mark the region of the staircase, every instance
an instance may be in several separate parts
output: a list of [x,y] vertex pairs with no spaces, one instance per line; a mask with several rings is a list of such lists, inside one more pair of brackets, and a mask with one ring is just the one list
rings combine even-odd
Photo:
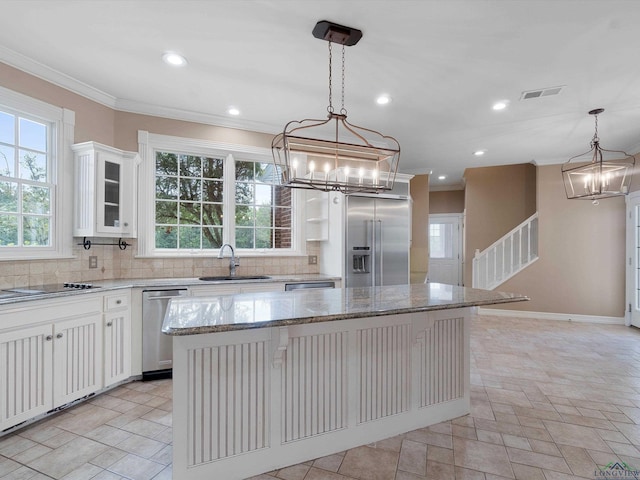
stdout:
[[538,213],[536,213],[481,252],[477,249],[473,261],[472,286],[478,288],[492,290],[512,277],[538,259]]

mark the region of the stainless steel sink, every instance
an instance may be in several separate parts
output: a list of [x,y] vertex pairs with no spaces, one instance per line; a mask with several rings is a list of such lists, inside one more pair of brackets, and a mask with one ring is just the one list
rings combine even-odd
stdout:
[[237,280],[235,281],[248,280],[263,280],[268,279],[271,277],[260,275],[254,276],[212,276],[200,277],[199,280],[204,281],[230,281]]

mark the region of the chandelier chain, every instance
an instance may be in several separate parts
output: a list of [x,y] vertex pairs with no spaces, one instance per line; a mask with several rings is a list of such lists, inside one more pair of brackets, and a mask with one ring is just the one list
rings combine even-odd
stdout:
[[329,104],[327,108],[327,110],[330,114],[334,111],[332,103],[332,42],[330,41],[328,42],[329,54]]
[[594,136],[592,140],[592,144],[594,145],[597,143],[599,143],[598,132],[598,114],[594,115],[595,119],[595,127]]
[[341,108],[340,113],[344,115],[348,114],[345,108],[345,46],[343,43],[342,48],[342,77]]

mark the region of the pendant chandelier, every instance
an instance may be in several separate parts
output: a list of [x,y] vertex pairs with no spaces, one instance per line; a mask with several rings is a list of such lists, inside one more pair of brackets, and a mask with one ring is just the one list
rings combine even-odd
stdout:
[[[338,191],[346,194],[362,192],[379,193],[393,189],[400,155],[400,144],[392,137],[384,135],[374,130],[354,125],[347,121],[347,111],[344,105],[345,93],[345,47],[355,45],[362,36],[362,31],[321,20],[313,29],[314,37],[327,41],[329,50],[329,100],[327,119],[306,119],[287,123],[282,133],[275,136],[272,142],[272,152],[276,171],[280,185],[293,188],[314,189],[324,191]],[[338,112],[334,111],[332,93],[332,47],[333,43],[342,45],[342,76],[341,107]]]
[[599,199],[629,194],[635,158],[622,151],[614,151],[601,148],[598,136],[598,116],[605,109],[599,108],[587,112],[595,117],[595,132],[591,142],[591,149],[587,152],[570,158],[562,167],[562,173],[567,199],[590,199],[597,205]]

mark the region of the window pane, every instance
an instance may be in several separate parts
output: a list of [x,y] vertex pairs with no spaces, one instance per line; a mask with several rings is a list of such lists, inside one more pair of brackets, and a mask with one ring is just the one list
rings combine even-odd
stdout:
[[273,248],[272,237],[273,230],[269,229],[256,229],[256,248]]
[[236,213],[235,217],[236,225],[241,226],[254,226],[254,208],[249,206],[236,206]]
[[236,204],[242,204],[246,205],[248,204],[252,204],[254,200],[254,195],[253,191],[254,189],[254,185],[250,183],[242,182],[236,182],[236,192],[235,196]]
[[23,216],[23,242],[24,246],[48,246],[50,237],[49,232],[49,218],[46,217]]
[[203,225],[222,225],[222,218],[223,208],[222,204],[202,204],[203,218]]
[[247,162],[239,161],[235,163],[235,175],[236,181],[250,181],[254,179],[254,162]]
[[193,249],[201,249],[200,235],[201,236],[201,227],[179,226],[179,244],[180,248]]
[[178,199],[178,181],[177,177],[172,177],[160,176],[156,178],[156,199]]
[[222,246],[222,227],[204,227],[202,230],[203,237],[201,242],[203,243],[202,248],[212,248],[217,249]]
[[272,195],[273,187],[270,185],[260,184],[256,184],[256,205],[273,205],[273,200]]
[[216,178],[223,179],[223,167],[224,159],[218,158],[207,158],[202,158],[202,164],[203,168],[202,177],[205,178]]
[[171,226],[156,226],[155,233],[155,242],[157,248],[177,248],[177,227]]
[[5,143],[14,144],[15,140],[15,116],[4,112],[0,112],[0,141]]
[[46,214],[50,213],[50,189],[47,187],[40,187],[27,185],[23,185],[22,192],[23,192],[22,201],[23,201],[22,208],[24,213],[41,214]]
[[186,224],[193,225],[201,225],[201,204],[197,203],[189,203],[179,202],[179,216],[180,214],[179,223],[182,225]]
[[245,248],[250,249],[254,248],[253,238],[253,234],[254,230],[245,228],[236,228],[236,248]]
[[178,224],[177,210],[178,202],[156,202],[156,224]]
[[272,219],[272,207],[256,207],[256,227],[269,227],[273,226]]
[[18,215],[4,215],[0,214],[0,246],[17,246],[18,242]]
[[203,190],[202,194],[203,196],[203,201],[212,202],[223,202],[223,181],[217,181],[207,180],[202,182],[202,186]]
[[12,177],[15,177],[15,149],[7,146],[0,145],[0,175]]
[[0,182],[0,211],[5,212],[18,212],[18,194],[17,183],[11,182]]
[[47,130],[46,125],[22,118],[19,119],[19,145],[22,147],[43,152],[47,152]]
[[20,178],[36,181],[45,182],[47,181],[47,160],[46,155],[28,151],[20,150],[20,160],[19,164],[20,172]]
[[160,152],[156,152],[156,170],[157,174],[162,175],[174,175],[174,176],[178,174],[178,164],[177,157],[174,153]]
[[430,258],[452,258],[453,254],[453,224],[449,223],[438,224],[434,223],[429,225]]
[[179,155],[180,165],[180,176],[189,177],[200,177],[202,172],[201,169],[202,164],[201,157],[189,155]]
[[184,179],[180,178],[180,198],[183,200],[194,201],[198,201],[202,200],[201,189],[201,180],[197,179]]

